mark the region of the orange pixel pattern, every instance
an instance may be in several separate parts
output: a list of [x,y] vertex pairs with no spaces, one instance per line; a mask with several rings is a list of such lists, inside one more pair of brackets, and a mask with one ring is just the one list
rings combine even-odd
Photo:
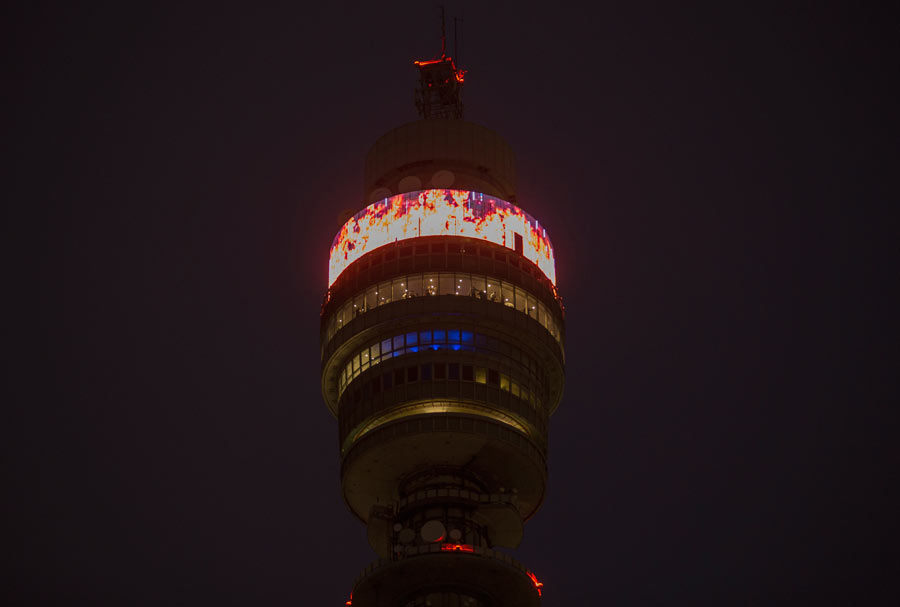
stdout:
[[522,255],[537,265],[552,284],[556,286],[555,261],[552,245],[545,229],[531,216],[513,204],[481,193],[462,190],[434,189],[396,195],[371,204],[347,221],[333,240],[329,261],[329,288],[349,265],[367,253],[390,243],[422,236],[461,236],[484,240],[515,250],[516,234],[522,237]]

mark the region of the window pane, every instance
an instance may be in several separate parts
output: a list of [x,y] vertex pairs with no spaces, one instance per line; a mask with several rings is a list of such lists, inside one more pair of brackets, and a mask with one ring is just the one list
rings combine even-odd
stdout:
[[399,301],[405,298],[406,294],[405,277],[400,277],[402,278],[397,278],[392,281],[392,293],[393,301]]
[[460,343],[460,330],[448,330],[447,333],[448,338],[447,339],[448,343]]
[[528,297],[528,314],[533,318],[537,319],[537,311],[536,307],[537,303],[535,297],[530,295]]
[[480,346],[485,346],[489,343],[488,342],[487,336],[486,336],[482,334],[476,334],[476,344]]
[[380,343],[377,343],[372,346],[371,345],[370,351],[372,359],[376,359],[381,356],[379,355],[381,354],[380,347]]
[[393,339],[393,349],[396,351],[402,348],[403,348],[403,335],[398,335],[400,336],[395,336]]
[[420,331],[419,334],[419,342],[424,345],[431,343],[431,331]]
[[500,389],[502,390],[509,391],[510,387],[510,381],[508,376],[504,374],[500,374]]
[[382,356],[392,351],[392,344],[391,339],[386,339],[381,342],[381,350]]
[[387,390],[393,386],[392,375],[391,373],[385,373],[382,377],[382,381],[384,389]]
[[444,343],[446,340],[446,333],[444,330],[436,329],[433,332],[433,339],[435,343]]
[[423,381],[432,380],[432,369],[431,364],[421,364],[421,377]]
[[395,385],[401,385],[405,383],[405,370],[401,368],[402,369],[394,369],[394,381]]
[[422,275],[420,274],[418,275],[410,276],[407,286],[408,292],[408,297],[415,297],[423,295],[422,280]]
[[472,286],[471,278],[469,274],[457,274],[456,277],[457,291],[460,295],[473,296],[476,294]]
[[473,365],[462,365],[462,379],[466,381],[473,381],[474,379]]
[[501,283],[502,289],[502,302],[508,306],[513,307],[515,298],[514,291],[514,286],[510,283],[504,281]]
[[478,383],[485,384],[487,381],[486,374],[486,369],[482,367],[475,367],[475,381]]
[[502,301],[501,297],[499,281],[495,278],[487,277],[486,282],[486,289],[488,300],[497,302]]
[[379,305],[382,305],[391,302],[391,282],[383,282],[378,285],[378,292],[377,296]]
[[514,396],[519,397],[520,395],[519,386],[516,382],[511,382],[511,392]]
[[435,273],[424,274],[423,283],[424,291],[426,295],[438,295],[439,275]]
[[411,366],[407,368],[407,381],[412,382],[418,381],[418,366]]
[[435,379],[446,379],[446,363],[434,363],[434,375]]
[[448,363],[448,373],[449,379],[454,380],[458,380],[460,375],[460,368],[459,370],[460,365],[457,363]]
[[413,332],[406,334],[406,345],[408,346],[413,345],[417,345],[418,341],[417,340],[417,333]]
[[439,294],[443,295],[447,294],[451,294],[455,293],[454,282],[454,275],[451,273],[440,273],[440,283]]
[[374,308],[377,304],[377,300],[376,293],[379,289],[375,286],[371,286],[366,290],[365,301],[365,309],[368,310]]
[[515,307],[517,310],[525,312],[527,304],[527,299],[526,292],[522,289],[516,285],[515,290]]
[[488,383],[492,385],[498,385],[499,381],[499,374],[497,370],[493,369],[488,369]]
[[469,331],[461,331],[461,339],[462,343],[469,344],[474,344],[474,336],[473,332]]
[[471,283],[472,281],[472,287],[476,293],[476,297],[481,298],[486,296],[485,289],[486,291],[486,287],[485,276],[472,276]]

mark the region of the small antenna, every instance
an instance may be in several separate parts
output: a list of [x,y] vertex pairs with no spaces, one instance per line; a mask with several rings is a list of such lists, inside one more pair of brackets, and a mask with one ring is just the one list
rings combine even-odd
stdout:
[[453,17],[454,33],[454,41],[453,54],[456,64],[460,66],[461,62],[460,57],[458,49],[458,24],[464,21],[458,17]]
[[443,4],[439,6],[441,13],[441,42],[442,46],[441,51],[441,57],[447,56],[445,52],[446,48],[445,19],[445,8]]

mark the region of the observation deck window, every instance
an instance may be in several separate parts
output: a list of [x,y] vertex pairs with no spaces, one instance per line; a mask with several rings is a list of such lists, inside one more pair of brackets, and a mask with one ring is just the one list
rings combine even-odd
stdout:
[[559,340],[561,336],[557,322],[547,306],[532,294],[508,282],[491,277],[476,274],[444,272],[408,275],[374,285],[348,299],[326,322],[326,336],[329,340],[335,333],[353,319],[381,305],[422,295],[452,295],[465,296],[504,304],[535,318]]

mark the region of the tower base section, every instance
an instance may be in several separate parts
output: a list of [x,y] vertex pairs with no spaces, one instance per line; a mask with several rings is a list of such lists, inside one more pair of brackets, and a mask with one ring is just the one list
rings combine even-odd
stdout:
[[444,604],[463,607],[540,607],[541,582],[520,563],[503,553],[479,547],[445,543],[426,546],[400,560],[380,560],[370,565],[358,579],[353,589],[352,607],[417,607],[428,604],[434,607],[440,607]]

